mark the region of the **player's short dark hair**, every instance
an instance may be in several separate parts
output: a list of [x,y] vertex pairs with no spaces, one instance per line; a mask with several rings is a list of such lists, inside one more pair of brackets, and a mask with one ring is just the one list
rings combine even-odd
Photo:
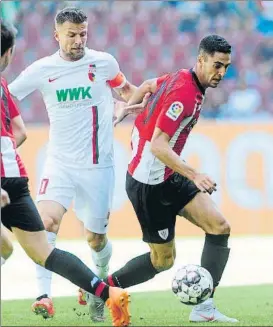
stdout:
[[64,24],[67,21],[76,24],[80,24],[87,21],[87,15],[81,10],[75,7],[66,7],[58,12],[55,18],[55,22],[60,25]]
[[228,43],[226,39],[218,35],[211,35],[204,37],[201,41],[199,47],[199,54],[204,53],[208,54],[212,56],[217,52],[228,54],[230,54],[232,49],[231,45]]
[[1,57],[11,48],[14,46],[15,40],[15,30],[12,26],[5,22],[1,21]]

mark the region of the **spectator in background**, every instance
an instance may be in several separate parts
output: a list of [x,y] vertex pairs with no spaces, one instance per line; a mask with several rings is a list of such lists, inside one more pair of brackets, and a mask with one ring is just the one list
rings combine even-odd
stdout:
[[[192,66],[196,53],[197,43],[205,36],[209,34],[220,34],[232,42],[234,51],[232,58],[233,64],[229,69],[221,88],[225,94],[225,99],[232,92],[240,88],[239,74],[249,87],[258,87],[265,109],[271,112],[269,108],[271,102],[267,99],[273,77],[273,64],[272,60],[273,38],[270,33],[273,20],[273,1],[259,1],[253,0],[235,1],[123,1],[107,0],[109,1],[77,1],[77,5],[88,9],[90,40],[96,50],[106,51],[121,59],[122,68],[132,78],[132,82],[137,84],[144,79],[146,74],[162,75],[164,73],[175,70],[182,66],[187,68]],[[17,49],[13,63],[6,73],[9,79],[19,74],[30,61],[34,61],[48,54],[56,48],[52,35],[51,25],[48,24],[57,8],[62,8],[64,2],[47,1],[45,8],[35,0],[29,1],[2,2],[2,17],[10,15],[10,19],[15,19],[15,25],[18,30]],[[39,110],[43,104],[38,94],[29,98],[30,102],[21,104],[23,117],[27,122],[38,123],[48,122],[44,110]],[[223,108],[215,108],[217,101],[212,104],[214,117],[223,118]],[[155,59],[151,62],[149,54],[154,51]],[[128,39],[131,34],[134,45],[129,45]],[[8,3],[11,3],[11,11],[5,10]],[[161,49],[159,54],[155,49],[156,45]],[[123,58],[124,52],[129,60]],[[18,12],[14,11],[16,7]]]
[[261,5],[257,8],[257,30],[261,33],[267,36],[273,36],[273,2],[271,1],[261,1]]
[[230,93],[226,107],[225,112],[223,112],[224,116],[233,118],[237,117],[244,118],[248,118],[257,112],[261,109],[262,100],[260,92],[256,88],[248,87],[244,79],[241,79],[238,89],[235,90]]
[[1,4],[0,11],[1,9],[1,19],[3,18],[13,24],[16,22],[18,13],[19,13],[21,4],[20,5],[20,1],[3,1]]
[[219,88],[216,92],[212,92],[209,89],[206,93],[206,97],[204,105],[204,108],[201,113],[202,117],[206,119],[214,119],[221,118],[223,114],[222,113],[223,109],[224,111],[223,104],[227,102],[227,95],[223,89]]
[[203,2],[203,12],[207,15],[212,19],[221,14],[223,15],[227,14],[228,10],[228,6],[227,2],[222,0],[223,1],[215,1]]
[[265,39],[261,42],[257,52],[257,58],[255,58],[259,61],[268,62],[270,61],[272,64],[273,56],[273,37],[271,38]]
[[192,33],[196,32],[199,22],[200,14],[202,9],[202,5],[200,1],[193,1],[189,2],[188,1],[184,2],[178,2],[177,6],[176,7],[182,14],[183,12],[182,18],[180,22],[178,30],[182,33],[188,32]]

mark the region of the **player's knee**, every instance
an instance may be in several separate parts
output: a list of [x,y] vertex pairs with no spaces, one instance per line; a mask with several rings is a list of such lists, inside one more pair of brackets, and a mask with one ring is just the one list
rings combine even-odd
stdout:
[[2,247],[1,252],[1,256],[6,260],[12,255],[13,251],[13,246],[11,242],[7,242],[9,243],[6,243],[4,247]]
[[224,234],[230,234],[230,229],[231,231],[229,223],[224,219],[224,217],[223,216],[221,220],[219,220],[219,223],[214,226],[213,227],[212,235],[213,234],[219,235]]
[[156,270],[160,272],[163,271],[167,270],[173,267],[175,259],[173,251],[169,252],[171,253],[165,253],[160,255],[154,256],[153,255],[151,256],[152,262],[153,265]]
[[225,220],[220,226],[220,230],[219,234],[230,234],[231,232],[231,228],[229,222]]
[[45,215],[41,215],[42,220],[46,231],[56,233],[57,235],[59,228],[59,224],[58,219],[57,219],[53,216],[52,215],[48,215],[44,214]]
[[86,239],[89,245],[95,252],[99,252],[105,247],[107,240],[106,235],[104,234],[98,234],[88,231],[86,234]]
[[204,226],[203,225],[203,229],[206,233],[218,235],[223,234],[230,234],[230,230],[231,230],[230,226],[227,220],[219,213],[219,216],[214,219],[213,219],[210,221]]

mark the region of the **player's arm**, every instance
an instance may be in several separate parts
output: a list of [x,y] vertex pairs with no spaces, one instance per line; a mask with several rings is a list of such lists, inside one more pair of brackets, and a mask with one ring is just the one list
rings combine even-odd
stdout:
[[130,114],[137,114],[143,111],[143,110],[147,104],[149,96],[156,91],[157,87],[157,78],[153,79],[151,79],[144,82],[137,88],[135,90],[128,102],[127,105],[121,105],[117,108],[116,113],[116,118],[114,122],[114,126],[121,122],[124,118]]
[[27,135],[26,128],[22,119],[21,115],[17,115],[19,116],[14,117],[11,121],[12,128],[14,137],[16,142],[16,146],[17,148],[24,143],[24,142],[27,138]]
[[125,76],[121,71],[119,65],[117,61],[112,55],[106,53],[106,57],[108,62],[108,75],[107,82],[110,87],[125,101],[128,102],[128,101],[131,97],[137,88],[137,87],[128,81],[127,80]]
[[36,62],[35,62],[24,70],[15,80],[8,85],[9,92],[10,92],[12,96],[16,97],[19,100],[21,100],[30,94],[34,91],[40,88],[41,78],[41,69],[42,69],[41,65]]
[[161,161],[167,166],[174,171],[175,171],[193,181],[197,174],[197,171],[181,160],[181,157],[175,153],[169,145],[170,137],[167,133],[163,132],[160,128],[156,127],[151,141],[151,152]]
[[191,107],[187,103],[187,95],[183,97],[183,90],[179,90],[178,92],[174,92],[169,94],[163,106],[162,112],[158,118],[153,136],[151,140],[151,151],[155,157],[156,157],[168,167],[174,171],[184,176],[193,181],[202,192],[211,192],[217,189],[214,187],[216,186],[215,182],[206,175],[198,172],[192,167],[187,164],[181,159],[179,155],[174,152],[169,143],[171,139],[177,131],[182,121],[187,117],[191,115]]
[[136,88],[134,93],[133,93],[128,101],[127,105],[130,106],[141,103],[143,100],[143,99],[148,92],[150,94],[155,93],[155,92],[157,88],[157,78],[153,78],[155,79],[150,79],[145,81],[137,88]]
[[137,88],[137,87],[132,84],[126,80],[126,81],[123,87],[118,87],[114,88],[114,90],[124,101],[128,102],[128,101]]
[[8,90],[8,103],[10,112],[11,124],[13,133],[15,140],[17,149],[20,145],[24,144],[23,143],[27,137],[26,128],[20,113],[19,109],[14,100]]
[[156,157],[168,167],[174,171],[186,177],[190,180],[194,182],[197,187],[203,192],[207,192],[211,193],[216,190],[216,183],[208,176],[204,174],[199,173],[192,167],[187,164],[181,160],[180,156],[175,153],[169,145],[170,137],[167,133],[163,132],[160,128],[156,127],[151,141],[151,151],[155,157]]
[[10,203],[10,199],[8,194],[5,190],[1,188],[1,208],[2,208],[9,204]]

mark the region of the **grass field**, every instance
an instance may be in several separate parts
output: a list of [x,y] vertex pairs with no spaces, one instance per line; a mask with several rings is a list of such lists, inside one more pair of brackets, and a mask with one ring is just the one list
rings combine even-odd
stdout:
[[[224,287],[217,290],[215,298],[218,308],[226,314],[241,320],[235,326],[273,326],[273,285],[262,285],[260,286],[236,287]],[[76,297],[61,297],[55,299],[56,316],[52,319],[46,320],[36,316],[30,312],[31,300],[2,301],[2,326],[94,326],[95,324],[91,322],[87,313],[87,307],[78,306]],[[161,291],[159,292],[133,293],[131,297],[132,301],[131,306],[132,322],[132,326],[189,326],[188,318],[191,308],[180,303],[170,291]],[[229,324],[211,323],[204,323],[200,324],[193,324],[193,326],[204,326],[209,325],[226,326]],[[96,324],[96,326],[110,326],[111,324],[109,316],[107,311],[107,319],[105,323]]]

